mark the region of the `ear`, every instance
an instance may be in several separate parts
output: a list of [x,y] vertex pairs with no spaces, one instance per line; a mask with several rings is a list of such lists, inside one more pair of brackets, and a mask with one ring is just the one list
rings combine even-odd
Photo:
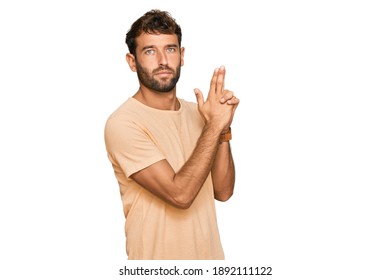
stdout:
[[184,64],[184,58],[185,48],[183,47],[181,47],[181,66],[185,65]]
[[133,55],[129,53],[127,53],[126,56],[126,60],[130,68],[133,72],[136,72],[137,71],[136,66],[136,61],[134,55]]

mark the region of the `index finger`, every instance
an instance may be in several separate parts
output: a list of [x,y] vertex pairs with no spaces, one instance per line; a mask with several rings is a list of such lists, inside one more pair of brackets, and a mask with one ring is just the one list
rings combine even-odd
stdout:
[[226,71],[224,66],[220,66],[218,73],[217,79],[216,92],[217,93],[221,95],[223,94],[224,87],[225,75]]

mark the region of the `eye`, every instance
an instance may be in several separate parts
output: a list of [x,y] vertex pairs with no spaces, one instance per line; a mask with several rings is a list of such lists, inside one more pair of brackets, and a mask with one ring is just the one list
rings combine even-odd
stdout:
[[173,47],[169,47],[168,49],[167,47],[167,52],[169,53],[173,53],[177,50]]
[[152,49],[147,49],[145,52],[145,54],[149,55],[154,54],[155,51]]

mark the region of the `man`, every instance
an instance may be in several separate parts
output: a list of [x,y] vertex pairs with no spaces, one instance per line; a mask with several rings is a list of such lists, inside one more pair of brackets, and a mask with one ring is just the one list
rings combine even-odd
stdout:
[[181,45],[181,28],[169,13],[157,10],[151,10],[134,22],[125,39],[129,49],[126,59],[132,71],[137,73],[140,85],[138,91],[124,103],[108,118],[105,129],[105,140],[107,151],[119,184],[125,217],[126,247],[128,259],[224,259],[224,253],[221,245],[217,223],[214,199],[225,201],[229,199],[233,192],[235,176],[234,166],[229,143],[231,136],[230,126],[239,101],[231,91],[224,89],[225,68],[221,67],[215,70],[212,76],[208,97],[205,101],[202,93],[199,89],[195,89],[197,104],[176,97],[176,84],[180,76],[180,70],[184,63],[184,49]]

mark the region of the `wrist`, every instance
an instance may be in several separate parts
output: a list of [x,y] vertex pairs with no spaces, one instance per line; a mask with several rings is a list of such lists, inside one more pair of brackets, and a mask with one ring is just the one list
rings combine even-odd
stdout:
[[223,131],[220,135],[219,140],[219,142],[220,144],[224,142],[229,142],[232,138],[231,127],[229,127],[228,130]]

